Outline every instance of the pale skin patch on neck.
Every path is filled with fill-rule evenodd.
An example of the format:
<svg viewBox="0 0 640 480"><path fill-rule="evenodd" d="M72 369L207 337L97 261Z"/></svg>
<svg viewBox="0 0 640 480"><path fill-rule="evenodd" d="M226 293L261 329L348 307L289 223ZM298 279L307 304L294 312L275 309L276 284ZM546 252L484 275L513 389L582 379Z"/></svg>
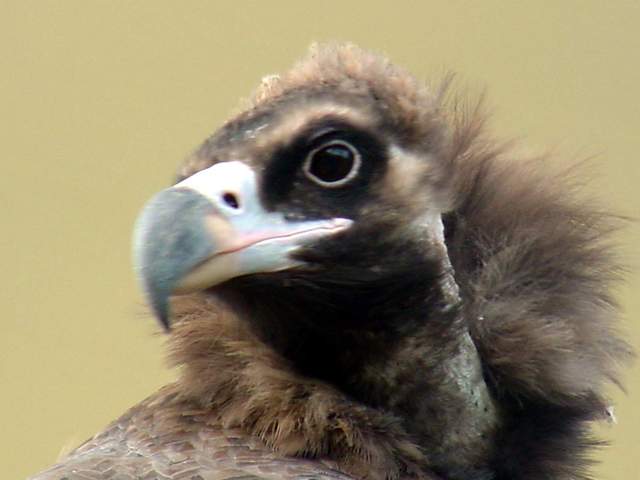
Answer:
<svg viewBox="0 0 640 480"><path fill-rule="evenodd" d="M388 169L382 188L388 192L404 205L412 208L413 212L410 231L419 238L423 239L429 243L432 250L442 259L444 272L443 283L443 292L451 304L459 302L459 295L458 288L453 276L453 269L450 262L444 236L444 226L442 220L442 214L446 209L445 204L442 200L442 195L435 191L429 178L435 179L438 175L437 167L434 166L434 159L427 154L421 156L407 151L396 145L392 145L389 150L389 158Z"/></svg>

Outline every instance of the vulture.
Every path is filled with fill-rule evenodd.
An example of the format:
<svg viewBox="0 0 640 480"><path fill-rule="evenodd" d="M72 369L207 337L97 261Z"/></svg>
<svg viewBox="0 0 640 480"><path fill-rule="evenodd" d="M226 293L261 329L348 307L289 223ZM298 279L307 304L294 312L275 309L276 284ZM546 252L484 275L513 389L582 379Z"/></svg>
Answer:
<svg viewBox="0 0 640 480"><path fill-rule="evenodd" d="M449 81L425 84L381 56L348 44L314 45L308 55L285 74L265 77L243 112L228 121L188 157L179 170L175 183L149 200L136 222L133 242L134 264L151 310L167 334L171 363L179 368L179 378L140 403L33 480L116 479L262 480L277 479L391 480L575 480L589 478L590 451L601 444L590 432L591 423L613 416L604 389L610 383L619 384L619 368L633 353L617 331L617 307L612 291L622 271L611 236L621 221L584 193L573 169L553 168L545 157L525 156L508 143L491 139L482 104L448 92Z"/></svg>

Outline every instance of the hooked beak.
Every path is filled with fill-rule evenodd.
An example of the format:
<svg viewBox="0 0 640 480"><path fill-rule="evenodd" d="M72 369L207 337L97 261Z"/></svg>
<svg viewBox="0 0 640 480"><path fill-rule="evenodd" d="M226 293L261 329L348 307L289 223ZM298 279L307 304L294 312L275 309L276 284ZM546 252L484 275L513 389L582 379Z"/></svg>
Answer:
<svg viewBox="0 0 640 480"><path fill-rule="evenodd" d="M296 250L321 238L332 235L349 227L353 221L341 218L309 221L287 221L279 212L267 212L260 204L254 172L244 163L235 161L216 164L155 195L145 206L136 223L133 242L134 264L148 301L156 317L166 330L170 329L169 296L176 294L184 294L209 288L232 278L253 273L282 271L300 265L292 256Z"/></svg>

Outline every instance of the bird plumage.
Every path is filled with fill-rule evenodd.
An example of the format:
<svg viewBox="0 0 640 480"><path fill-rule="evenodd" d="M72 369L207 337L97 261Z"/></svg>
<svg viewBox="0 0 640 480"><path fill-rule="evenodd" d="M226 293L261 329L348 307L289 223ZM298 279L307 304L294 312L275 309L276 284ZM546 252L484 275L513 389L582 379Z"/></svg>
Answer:
<svg viewBox="0 0 640 480"><path fill-rule="evenodd" d="M292 222L341 217L354 223L349 228L295 250L296 267L236 276L203 291L172 299L171 361L181 369L179 379L136 407L38 479L79 478L240 478L495 479L586 478L587 452L595 444L587 425L606 416L608 403L601 389L608 380L618 384L617 366L631 355L628 347L615 332L616 306L610 290L620 274L610 239L619 222L580 193L571 172L558 172L543 158L523 159L487 135L481 105L469 107L448 97L447 88L429 88L383 58L346 44L313 48L309 56L284 75L265 78L247 110L226 124L189 157L179 172L179 181L229 160L240 160L254 172L261 205ZM328 187L309 175L342 175L320 166L301 167L301 159L327 145L349 145L359 154L355 177ZM245 201L232 195L231 206Z"/></svg>

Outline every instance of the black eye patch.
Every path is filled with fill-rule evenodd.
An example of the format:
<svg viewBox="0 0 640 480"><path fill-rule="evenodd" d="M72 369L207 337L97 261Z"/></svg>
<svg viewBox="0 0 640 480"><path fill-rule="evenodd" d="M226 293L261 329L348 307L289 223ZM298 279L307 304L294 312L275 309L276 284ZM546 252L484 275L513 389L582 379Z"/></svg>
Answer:
<svg viewBox="0 0 640 480"><path fill-rule="evenodd" d="M341 119L330 117L309 123L292 138L289 142L274 150L266 161L266 167L263 171L261 194L262 199L267 208L283 203L300 205L305 204L310 209L323 209L334 201L349 202L352 196L361 195L363 190L373 177L384 172L388 147L384 141L383 135L371 130L357 127ZM317 154L313 163L308 162L311 153ZM342 185L339 181L346 177L350 177ZM347 146L348 152L341 147Z"/></svg>

